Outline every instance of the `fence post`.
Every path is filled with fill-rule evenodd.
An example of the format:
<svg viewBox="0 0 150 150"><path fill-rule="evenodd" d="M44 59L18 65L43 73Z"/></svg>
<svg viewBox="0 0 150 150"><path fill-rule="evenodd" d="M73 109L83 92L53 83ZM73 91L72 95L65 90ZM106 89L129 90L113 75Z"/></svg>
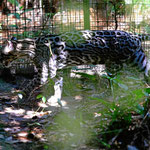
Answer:
<svg viewBox="0 0 150 150"><path fill-rule="evenodd" d="M83 4L84 18L84 29L90 29L90 13L89 4L89 0L83 0Z"/></svg>

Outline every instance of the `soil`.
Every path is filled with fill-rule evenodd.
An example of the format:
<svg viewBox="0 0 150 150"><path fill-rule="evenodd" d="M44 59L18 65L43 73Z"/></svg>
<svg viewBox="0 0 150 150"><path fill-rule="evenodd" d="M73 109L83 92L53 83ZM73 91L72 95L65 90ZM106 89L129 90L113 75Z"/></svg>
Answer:
<svg viewBox="0 0 150 150"><path fill-rule="evenodd" d="M35 98L35 95L33 96L31 101L26 101L22 102L18 101L18 96L13 93L17 92L18 80L20 82L24 81L24 78L17 77L13 83L4 79L0 79L0 102L1 100L0 107L0 149L5 150L27 150L34 149L38 150L61 149L97 149L97 148L84 144L90 139L86 136L90 135L89 131L83 132L84 128L88 131L89 121L91 118L92 109L90 110L86 109L87 101L83 100L85 95L65 96L62 101L63 107L57 104L53 106L50 106L43 103ZM92 102L93 113L94 115L94 110L97 104ZM81 116L87 118L85 119L80 119ZM83 135L84 133L85 138L80 139ZM92 119L90 122L92 127ZM34 92L37 94L39 91ZM60 128L60 123L62 125ZM69 128L64 128L66 126ZM68 139L69 137L70 141Z"/></svg>
<svg viewBox="0 0 150 150"><path fill-rule="evenodd" d="M140 116L134 115L137 119L129 125L128 125L123 129L123 125L126 123L123 120L110 124L106 130L106 134L99 133L97 126L99 124L98 113L101 107L100 103L96 101L90 101L87 97L91 96L92 92L87 90L82 90L74 92L73 96L69 96L69 94L63 97L62 104L63 102L63 107L57 104L57 105L50 106L37 100L34 94L30 101L20 102L19 103L18 98L14 92L15 90L17 93L18 81L23 83L24 78L20 77L16 77L13 83L5 79L0 80L0 144L0 149L5 150L71 150L93 150L116 149L125 149L132 150L145 149L149 149L150 145L149 140L150 142L150 128L149 113L145 118ZM111 131L122 128L122 130L116 134L107 134L107 131ZM111 148L103 143L97 141L104 139L111 145ZM37 95L41 90L37 90L35 93ZM24 82L29 82L26 78ZM95 136L95 141L93 137L93 136ZM93 134L95 131L95 135Z"/></svg>

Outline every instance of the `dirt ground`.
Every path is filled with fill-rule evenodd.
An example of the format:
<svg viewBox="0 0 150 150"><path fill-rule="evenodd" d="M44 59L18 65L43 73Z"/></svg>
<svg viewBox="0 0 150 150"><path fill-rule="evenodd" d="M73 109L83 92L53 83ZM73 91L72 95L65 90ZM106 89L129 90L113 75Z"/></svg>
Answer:
<svg viewBox="0 0 150 150"><path fill-rule="evenodd" d="M99 112L103 106L97 101L91 101L88 97L92 96L93 92L90 88L95 90L93 85L88 83L84 85L82 82L82 86L75 81L71 80L72 85L64 84L64 93L62 100L63 108L58 105L48 105L41 102L36 99L34 95L31 101L26 101L22 102L18 101L18 97L14 94L13 94L16 89L18 82L22 82L22 79L16 77L17 80L12 83L4 79L0 79L0 145L0 150L102 150L106 149L105 143L97 142L96 140L105 138L112 145L112 149L119 149L138 150L137 147L148 150L150 146L149 139L150 123L149 112L147 116L143 116L135 114L131 117L137 118L129 127L124 129L123 128L125 124L124 119L119 122L115 122L108 127L109 130L115 130L119 128L123 129L122 131L117 134L112 134L112 136L109 134L101 134L97 135L99 128L100 120ZM107 90L104 92L100 92L102 97L106 97ZM97 84L105 87L108 85L102 82ZM72 86L75 90L69 94L68 91L72 91ZM35 94L42 92L37 90Z"/></svg>
<svg viewBox="0 0 150 150"><path fill-rule="evenodd" d="M91 118L93 118L95 110L98 104L97 102L92 103L92 107L91 111L87 106L88 104L83 95L84 94L72 96L67 96L62 99L63 107L61 107L58 105L50 106L45 104L41 102L33 101L28 105L28 102L24 103L18 103L16 95L11 93L14 89L15 85L6 82L1 79L0 94L0 128L0 149L5 150L27 150L34 149L38 150L61 149L97 149L85 144L90 138L90 134L89 123L90 125L90 129L92 125L93 127Z"/></svg>

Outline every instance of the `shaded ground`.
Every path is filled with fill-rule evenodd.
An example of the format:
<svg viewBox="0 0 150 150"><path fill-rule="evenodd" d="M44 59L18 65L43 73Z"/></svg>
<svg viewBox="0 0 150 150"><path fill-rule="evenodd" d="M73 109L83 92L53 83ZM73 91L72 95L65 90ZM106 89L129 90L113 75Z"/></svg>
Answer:
<svg viewBox="0 0 150 150"><path fill-rule="evenodd" d="M109 123L104 133L100 132L99 125L101 120L99 119L100 115L99 113L102 106L98 101L92 101L87 98L91 96L93 92L90 88L93 84L82 84L74 84L74 81L71 81L75 89L76 86L81 87L76 89L73 93L74 96L68 96L70 95L66 92L73 87L66 85L63 86L69 87L66 91L64 89L65 96L63 97L63 101L64 105L63 108L52 106L48 106L44 104L40 103L35 99L30 103L31 105L25 105L17 102L17 97L9 92L15 90L16 85L7 82L3 80L0 80L0 102L1 100L0 108L0 149L5 150L35 150L33 149L40 150L84 150L119 149L126 149L130 150L145 149L149 149L150 145L150 121L148 112L145 116L133 113L132 116L134 118L132 122L125 121L125 118L119 118L116 121ZM102 92L101 96L107 92L108 91ZM34 102L40 105L32 105ZM101 86L104 83L99 83ZM103 86L106 88L105 83Z"/></svg>
<svg viewBox="0 0 150 150"><path fill-rule="evenodd" d="M88 149L85 144L88 139L88 134L90 135L89 131L82 132L83 128L85 128L80 126L80 124L84 123L87 131L89 122L88 121L92 116L87 116L92 113L91 110L83 109L83 106L86 107L87 103L82 100L84 99L81 95L77 95L74 97L65 97L63 109L58 106L48 106L42 103L37 103L40 106L32 105L31 101L29 105L25 105L17 102L17 97L9 91L15 90L13 84L7 83L1 79L1 84L0 102L1 100L0 109L0 149L5 150L13 150L13 149L17 150L44 149L75 149L79 147ZM63 142L68 138L71 139L68 144ZM86 118L79 119L81 116ZM32 103L36 103L36 100ZM94 102L96 106L98 104ZM66 126L68 128L62 128ZM84 133L84 139L82 136ZM77 136L74 139L74 135ZM88 122L86 124L84 121ZM60 123L62 125L60 128ZM73 137L72 139L69 137ZM94 105L93 108L94 110Z"/></svg>

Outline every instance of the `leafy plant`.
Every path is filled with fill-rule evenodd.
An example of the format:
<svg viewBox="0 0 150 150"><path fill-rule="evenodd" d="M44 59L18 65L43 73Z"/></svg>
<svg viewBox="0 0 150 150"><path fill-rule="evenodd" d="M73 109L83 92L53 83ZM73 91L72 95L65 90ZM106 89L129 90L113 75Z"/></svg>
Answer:
<svg viewBox="0 0 150 150"><path fill-rule="evenodd" d="M37 95L36 99L41 99L43 103L46 103L47 100L46 97L41 94L40 94L38 95Z"/></svg>
<svg viewBox="0 0 150 150"><path fill-rule="evenodd" d="M143 117L147 114L149 101L148 99L150 92L150 88L139 87L138 89L133 87L132 89L128 84L123 83L127 80L123 81L120 77L121 76L117 76L113 78L106 75L102 76L110 81L110 85L113 90L112 92L113 96L109 98L104 99L96 97L90 97L90 99L95 100L101 103L103 107L98 113L100 117L99 127L101 132L97 134L99 138L95 139L99 143L105 147L110 148L113 141L117 138L119 134L126 131L133 122L133 117L132 119L133 114L135 115L139 115ZM129 79L135 81L140 82L140 80L134 77L126 77Z"/></svg>
<svg viewBox="0 0 150 150"><path fill-rule="evenodd" d="M7 1L14 5L19 6L19 2L16 0L9 0Z"/></svg>

